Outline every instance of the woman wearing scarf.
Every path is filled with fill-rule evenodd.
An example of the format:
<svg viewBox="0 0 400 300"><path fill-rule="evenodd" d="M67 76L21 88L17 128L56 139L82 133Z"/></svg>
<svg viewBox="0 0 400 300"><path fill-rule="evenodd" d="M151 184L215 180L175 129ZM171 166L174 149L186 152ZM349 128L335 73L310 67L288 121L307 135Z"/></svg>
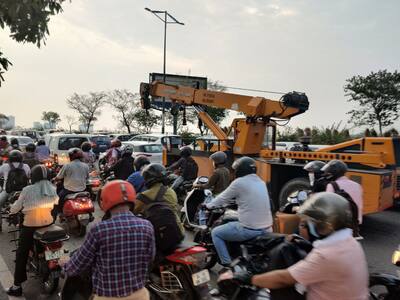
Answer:
<svg viewBox="0 0 400 300"><path fill-rule="evenodd" d="M22 191L17 201L11 207L10 214L15 214L22 211L24 218L23 224L20 229L20 233L18 247L16 254L16 263L14 277L14 285L8 289L7 293L12 296L22 296L22 290L21 284L27 280L26 268L29 252L33 245L33 237L34 233L38 228L47 227L53 223L53 218L51 214L54 205L58 203L58 197L55 188L48 179L47 168L43 165L37 165L31 169L31 177L32 185L25 187Z"/></svg>

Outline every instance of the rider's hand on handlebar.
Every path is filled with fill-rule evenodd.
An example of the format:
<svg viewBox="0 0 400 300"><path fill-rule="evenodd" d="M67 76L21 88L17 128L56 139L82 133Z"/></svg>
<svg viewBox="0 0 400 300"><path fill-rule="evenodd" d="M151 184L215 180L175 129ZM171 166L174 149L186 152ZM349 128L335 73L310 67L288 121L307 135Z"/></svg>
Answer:
<svg viewBox="0 0 400 300"><path fill-rule="evenodd" d="M249 272L244 270L242 271L240 271L233 274L233 280L236 281L241 284L248 285L252 285L252 284L251 280L253 275Z"/></svg>

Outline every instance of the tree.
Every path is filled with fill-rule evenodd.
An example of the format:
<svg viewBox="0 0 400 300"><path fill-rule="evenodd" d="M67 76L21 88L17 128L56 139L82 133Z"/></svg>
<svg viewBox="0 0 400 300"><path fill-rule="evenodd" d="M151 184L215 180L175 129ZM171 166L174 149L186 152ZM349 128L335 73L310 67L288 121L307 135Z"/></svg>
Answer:
<svg viewBox="0 0 400 300"><path fill-rule="evenodd" d="M137 109L133 115L133 125L139 133L150 133L152 128L153 127L157 124L159 120L159 116L158 116L152 111L147 111L143 109L139 108L140 109Z"/></svg>
<svg viewBox="0 0 400 300"><path fill-rule="evenodd" d="M78 112L79 116L79 120L85 125L86 129L86 133L88 133L92 123L96 121L98 116L102 113L100 110L105 103L104 98L105 100L106 94L102 92L90 92L89 95L80 95L75 93L71 97L67 99L67 103L70 108Z"/></svg>
<svg viewBox="0 0 400 300"><path fill-rule="evenodd" d="M355 76L347 80L344 89L346 96L349 96L348 102L356 102L359 106L359 107L348 112L351 118L349 122L353 123L357 126L373 126L378 125L380 135L382 136L383 132L383 128L391 125L399 118L400 86L400 74L396 71L392 73L385 70L381 70L377 72L372 72L366 76Z"/></svg>
<svg viewBox="0 0 400 300"><path fill-rule="evenodd" d="M210 117L218 124L222 124L220 123L226 118L229 113L229 111L223 108L220 108L212 107L211 106L206 108L207 113L211 116ZM209 90L214 91L225 92L227 88L223 86L221 82L217 80L218 81L209 80L207 84L208 91Z"/></svg>
<svg viewBox="0 0 400 300"><path fill-rule="evenodd" d="M118 114L118 115L114 117L118 120L121 125L127 129L128 133L131 133L131 127L134 121L135 115L138 105L140 108L139 98L140 98L138 94L134 94L126 90L115 90L108 93L106 102L114 108Z"/></svg>
<svg viewBox="0 0 400 300"><path fill-rule="evenodd" d="M49 34L49 30L47 25L51 16L55 15L63 11L61 4L66 0L31 0L27 1L3 0L0 3L0 26L3 30L7 26L11 32L10 37L18 42L23 42L34 43L39 47L45 43L46 38ZM2 52L0 52L0 86L4 79L2 75L12 64L8 59L4 57Z"/></svg>
<svg viewBox="0 0 400 300"><path fill-rule="evenodd" d="M68 125L69 129L69 133L72 133L72 127L75 123L76 124L77 121L75 117L70 115L66 115L65 118L66 121Z"/></svg>
<svg viewBox="0 0 400 300"><path fill-rule="evenodd" d="M54 128L56 127L57 123L61 121L59 114L55 112L50 111L48 112L44 111L42 114L42 120L47 122L49 123L51 128L53 128L52 124L53 126L54 124Z"/></svg>

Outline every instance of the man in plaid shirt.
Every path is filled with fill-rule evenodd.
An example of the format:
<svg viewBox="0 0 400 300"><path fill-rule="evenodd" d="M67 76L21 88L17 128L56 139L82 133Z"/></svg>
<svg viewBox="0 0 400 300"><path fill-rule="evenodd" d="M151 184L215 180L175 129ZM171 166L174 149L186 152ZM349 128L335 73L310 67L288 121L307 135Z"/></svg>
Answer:
<svg viewBox="0 0 400 300"><path fill-rule="evenodd" d="M92 277L94 300L106 299L143 300L149 299L149 294L145 287L149 266L154 258L155 252L155 243L153 227L149 221L136 217L130 210L136 198L136 194L133 188L127 181L116 180L106 184L102 190L100 202L102 210L111 215L110 219L98 223L89 232L83 244L65 265L64 270L67 276L76 276L88 269L92 269Z"/></svg>

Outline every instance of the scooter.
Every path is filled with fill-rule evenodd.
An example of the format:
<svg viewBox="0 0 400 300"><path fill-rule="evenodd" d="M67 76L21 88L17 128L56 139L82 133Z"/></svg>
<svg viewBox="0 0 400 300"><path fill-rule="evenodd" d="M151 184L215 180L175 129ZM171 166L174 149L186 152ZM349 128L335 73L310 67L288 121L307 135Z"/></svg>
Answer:
<svg viewBox="0 0 400 300"><path fill-rule="evenodd" d="M70 194L66 196L66 200L64 204L62 212L59 217L61 224L65 223L69 233L80 237L86 235L87 225L94 220L93 213L95 209L92 201L88 192L80 192L78 193Z"/></svg>
<svg viewBox="0 0 400 300"><path fill-rule="evenodd" d="M370 281L369 285L370 289L370 295L371 299L378 300L396 300L400 299L400 277L388 274L376 273L371 273L370 276ZM392 263L397 266L400 266L400 249L394 252L392 256ZM380 293L376 292L376 287L384 287L385 291L383 293L379 292Z"/></svg>
<svg viewBox="0 0 400 300"><path fill-rule="evenodd" d="M12 192L8 197L1 210L0 228L0 232L2 232L2 218L7 219L9 214L11 205L18 199L21 192L22 191L15 191L17 192Z"/></svg>
<svg viewBox="0 0 400 300"><path fill-rule="evenodd" d="M188 193L190 192L193 187L194 181L196 180L184 180L175 190L178 199L178 203L179 205L183 205ZM174 173L169 173L167 177L167 185L171 186L174 182L178 175Z"/></svg>
<svg viewBox="0 0 400 300"><path fill-rule="evenodd" d="M33 249L30 251L28 259L28 270L41 278L43 290L45 294L53 294L58 287L61 271L59 261L66 251L63 247L63 242L69 239L69 237L63 228L55 225L50 225L50 226L38 229L34 232L34 242ZM9 233L14 233L14 239L10 242L15 242L16 248L18 245L18 238L19 228L9 231ZM10 223L17 222L13 224L17 226L22 219L22 217L16 217L18 214L10 216Z"/></svg>

